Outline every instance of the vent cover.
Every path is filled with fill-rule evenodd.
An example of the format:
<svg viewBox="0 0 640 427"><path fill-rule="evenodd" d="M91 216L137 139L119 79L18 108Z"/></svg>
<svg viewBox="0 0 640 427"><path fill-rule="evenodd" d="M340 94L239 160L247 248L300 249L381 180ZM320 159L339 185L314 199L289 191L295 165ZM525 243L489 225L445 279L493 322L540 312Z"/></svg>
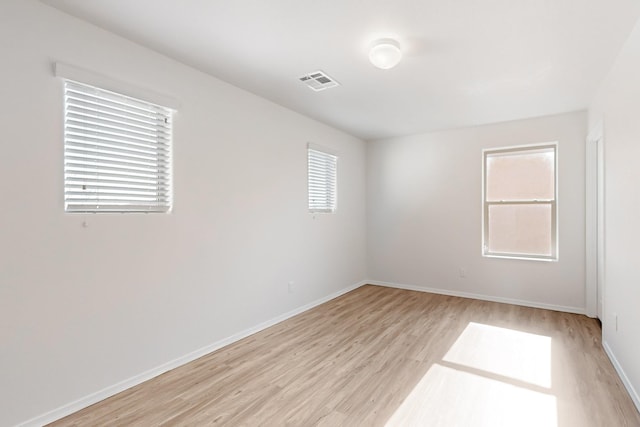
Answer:
<svg viewBox="0 0 640 427"><path fill-rule="evenodd" d="M321 71L315 71L299 78L299 80L303 82L313 90L315 91L319 91L338 86L339 84L336 80L332 78L325 73Z"/></svg>

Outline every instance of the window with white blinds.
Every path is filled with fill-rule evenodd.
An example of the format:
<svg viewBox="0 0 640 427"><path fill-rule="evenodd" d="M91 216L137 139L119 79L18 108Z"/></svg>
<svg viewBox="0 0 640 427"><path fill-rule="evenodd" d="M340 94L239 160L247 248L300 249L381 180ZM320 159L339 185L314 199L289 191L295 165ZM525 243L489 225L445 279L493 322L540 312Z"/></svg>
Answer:
<svg viewBox="0 0 640 427"><path fill-rule="evenodd" d="M65 192L65 211L70 212L168 212L171 208L171 110L160 106L109 91L65 79L64 168Z"/></svg>
<svg viewBox="0 0 640 427"><path fill-rule="evenodd" d="M327 213L331 213L336 210L337 196L337 163L338 157L335 155L310 146L308 150L308 204L310 212Z"/></svg>

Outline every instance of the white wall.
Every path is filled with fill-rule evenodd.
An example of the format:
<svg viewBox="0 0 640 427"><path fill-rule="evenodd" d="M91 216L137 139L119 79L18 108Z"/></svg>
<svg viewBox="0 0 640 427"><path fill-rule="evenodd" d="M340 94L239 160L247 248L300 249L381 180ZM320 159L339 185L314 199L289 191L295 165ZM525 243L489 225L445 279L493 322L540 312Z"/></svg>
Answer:
<svg viewBox="0 0 640 427"><path fill-rule="evenodd" d="M420 288L433 288L455 294L469 294L496 300L516 300L524 303L582 312L585 306L585 250L584 177L586 118L584 111L569 114L369 142L367 163L368 263L369 279ZM552 262L486 258L481 256L482 166L482 148L558 141L559 183L559 262ZM459 268L466 269L466 278L460 278Z"/></svg>
<svg viewBox="0 0 640 427"><path fill-rule="evenodd" d="M638 22L606 79L603 83L589 110L589 129L603 122L605 182L605 277L603 331L605 345L639 408L640 404L640 285L640 249L638 245L640 240L640 179L640 24ZM618 318L618 329L616 330L616 314Z"/></svg>
<svg viewBox="0 0 640 427"><path fill-rule="evenodd" d="M35 417L355 284L366 277L365 202L365 147L362 141L271 103L32 0L3 0L0 4L0 78L2 149L0 160L0 302L0 425L11 425ZM174 119L175 207L171 215L72 215L63 213L62 81L52 76L52 62L61 61L173 97L182 104ZM306 210L306 145L309 141L332 148L339 153L339 211L334 215L310 216ZM287 281L295 280L296 292L288 294Z"/></svg>

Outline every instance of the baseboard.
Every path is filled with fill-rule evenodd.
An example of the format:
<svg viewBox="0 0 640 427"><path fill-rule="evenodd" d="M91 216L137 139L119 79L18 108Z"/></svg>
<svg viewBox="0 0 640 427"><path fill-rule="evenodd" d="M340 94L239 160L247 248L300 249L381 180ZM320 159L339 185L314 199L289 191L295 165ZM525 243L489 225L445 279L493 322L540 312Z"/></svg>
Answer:
<svg viewBox="0 0 640 427"><path fill-rule="evenodd" d="M358 288L369 282L363 281L350 286L264 322L204 347L135 376L108 387L29 420L18 424L19 427L39 427L60 419L132 387L142 383L171 370L186 364L230 344L254 334L283 321Z"/></svg>
<svg viewBox="0 0 640 427"><path fill-rule="evenodd" d="M577 307L563 306L522 300L478 294L449 290L427 287L386 282L381 281L369 280L368 284L395 288L416 291L445 295L495 302L504 303L535 308L539 308L577 314L585 314L585 308Z"/></svg>
<svg viewBox="0 0 640 427"><path fill-rule="evenodd" d="M631 398L640 413L640 396L635 389L629 379L607 342L603 340L602 344L605 351L610 360L622 381Z"/></svg>

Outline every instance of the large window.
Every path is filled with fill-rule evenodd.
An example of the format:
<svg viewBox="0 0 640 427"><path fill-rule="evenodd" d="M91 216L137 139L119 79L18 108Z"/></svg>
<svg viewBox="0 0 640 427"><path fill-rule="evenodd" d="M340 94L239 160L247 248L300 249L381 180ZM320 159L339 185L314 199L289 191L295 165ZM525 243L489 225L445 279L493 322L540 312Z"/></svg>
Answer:
<svg viewBox="0 0 640 427"><path fill-rule="evenodd" d="M542 145L488 150L484 150L484 166L483 255L490 256L551 260L557 259L557 175L556 160L557 144Z"/></svg>
<svg viewBox="0 0 640 427"><path fill-rule="evenodd" d="M308 148L308 206L309 212L316 213L330 213L335 212L337 201L337 163L338 157L324 149L310 144Z"/></svg>
<svg viewBox="0 0 640 427"><path fill-rule="evenodd" d="M65 211L70 212L168 212L171 208L170 145L171 141L171 110L143 101L65 79L64 168L65 194Z"/></svg>

